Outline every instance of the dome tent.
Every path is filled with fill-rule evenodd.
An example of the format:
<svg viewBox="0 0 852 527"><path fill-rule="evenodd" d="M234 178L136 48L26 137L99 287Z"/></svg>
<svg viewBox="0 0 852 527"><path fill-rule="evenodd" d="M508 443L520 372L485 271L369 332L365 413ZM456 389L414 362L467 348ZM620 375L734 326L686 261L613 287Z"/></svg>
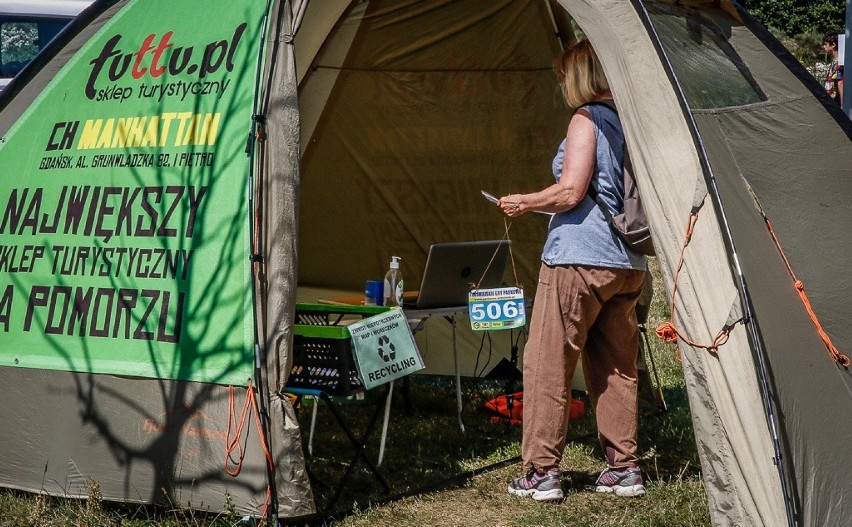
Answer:
<svg viewBox="0 0 852 527"><path fill-rule="evenodd" d="M844 227L850 224L850 169L842 164L852 153L850 123L771 36L731 1L499 1L487 3L434 1L329 1L275 3L260 83L267 140L256 151L256 170L262 185L262 280L257 281L262 398L271 407L268 430L276 464L275 485L279 515L296 517L312 510L292 408L273 394L286 380L296 284L353 290L384 265L389 250L416 266L432 241L499 237L504 227L478 193L481 187L496 194L540 187L550 179L548 163L567 121L551 73L552 57L575 37L571 20L588 36L600 56L618 104L666 284L671 291L690 210L698 209L698 218L678 280L675 323L685 335L710 341L735 312L729 340L714 354L680 343L703 474L714 524L827 525L849 516L843 457L834 453L852 429L842 403L849 398L850 374L832 360L806 312L763 218L769 217L791 267L806 286L813 309L840 350L849 345L850 283L841 266L851 254ZM234 480L222 476L220 455L188 456L190 449L220 453L220 439L196 436L199 445L187 446L184 426L152 429L163 434L130 438L140 419L155 419L189 401L222 431L227 415L227 386L213 377L130 378L98 370L24 369L4 363L0 375L9 403L3 412L8 421L28 419L27 430L4 430L0 436L16 460L0 473L0 485L41 489L46 465L52 482L79 482L81 473L99 480L105 499L157 501L160 487L216 505L228 491L240 510L254 511L263 503L267 477L258 444L250 439L246 473ZM132 17L136 2L102 2L77 25L3 97L0 125L4 151L21 140L10 132L30 105L63 81L56 73L115 17ZM536 218L510 227L523 283L533 284L544 224ZM156 17L147 16L139 34L165 34ZM60 415L66 432L61 443L45 438ZM50 483L47 492L84 496L79 489ZM29 450L34 438L51 446L46 453ZM6 333L4 349L18 347L14 333ZM222 261L243 269L244 257ZM3 244L22 242L5 231ZM4 194L21 184L6 180ZM113 168L109 177L120 178L124 169ZM78 61L84 69L95 54ZM185 462L176 478L175 460Z"/></svg>
<svg viewBox="0 0 852 527"><path fill-rule="evenodd" d="M552 57L575 37L575 26L588 36L601 59L622 118L665 281L671 291L690 210L700 211L677 286L675 322L684 335L709 342L727 323L745 317L746 324L735 324L727 342L716 355L680 343L703 472L714 524L824 524L829 518L846 517L843 501L817 489L847 489L842 480L827 482L836 459L830 446L844 443L852 422L832 403L814 410L821 401L848 397L849 373L832 360L806 312L758 207L771 219L785 253L829 335L841 349L850 341L843 314L850 312L849 283L841 266L850 251L842 233L850 218L843 198L849 194L850 123L811 77L770 34L732 1L563 2L492 2L485 8L460 2L309 2L296 44L302 134L299 283L351 289L391 251L416 266L431 241L501 236L503 228L477 194L480 188L498 195L536 189L549 183L549 161L568 121L552 79ZM522 283L534 285L544 226L538 217L512 223L511 234ZM329 246L342 254L360 254L341 271L327 254ZM813 385L823 386L834 396L813 400ZM332 212L322 204L333 193ZM334 228L341 217L347 218L345 228Z"/></svg>

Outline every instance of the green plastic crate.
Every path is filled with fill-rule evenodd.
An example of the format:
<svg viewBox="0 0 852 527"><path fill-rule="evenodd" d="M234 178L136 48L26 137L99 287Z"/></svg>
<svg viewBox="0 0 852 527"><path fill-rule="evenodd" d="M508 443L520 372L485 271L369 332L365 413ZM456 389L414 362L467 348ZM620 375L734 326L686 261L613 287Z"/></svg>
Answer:
<svg viewBox="0 0 852 527"><path fill-rule="evenodd" d="M375 315L387 311L388 307L314 304L297 304L296 309L295 323L293 327L293 364L287 383L289 387L317 389L332 395L347 396L363 391L363 383L358 373L351 342L351 336L346 326L346 322Z"/></svg>

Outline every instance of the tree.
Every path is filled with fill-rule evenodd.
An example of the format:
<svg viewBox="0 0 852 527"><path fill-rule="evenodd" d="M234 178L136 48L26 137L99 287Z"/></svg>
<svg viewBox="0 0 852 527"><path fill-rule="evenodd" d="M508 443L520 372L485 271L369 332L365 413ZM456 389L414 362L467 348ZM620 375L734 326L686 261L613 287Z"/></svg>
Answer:
<svg viewBox="0 0 852 527"><path fill-rule="evenodd" d="M2 24L0 31L0 57L3 63L20 62L28 62L38 51L37 41L38 35L36 24L16 23Z"/></svg>
<svg viewBox="0 0 852 527"><path fill-rule="evenodd" d="M821 35L830 31L840 32L845 24L845 0L741 0L741 4L752 14L766 26L784 35L792 37L800 35L817 33Z"/></svg>

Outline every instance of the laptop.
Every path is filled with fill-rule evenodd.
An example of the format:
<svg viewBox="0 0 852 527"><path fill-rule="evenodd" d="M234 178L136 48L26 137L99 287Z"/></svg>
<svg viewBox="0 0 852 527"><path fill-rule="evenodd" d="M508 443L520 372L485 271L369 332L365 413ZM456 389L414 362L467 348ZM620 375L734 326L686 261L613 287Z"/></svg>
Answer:
<svg viewBox="0 0 852 527"><path fill-rule="evenodd" d="M493 288L501 286L510 244L510 240L484 240L478 241L454 242L433 244L430 248L417 299L404 302L403 307L417 309L466 306L471 283L479 284L479 288Z"/></svg>

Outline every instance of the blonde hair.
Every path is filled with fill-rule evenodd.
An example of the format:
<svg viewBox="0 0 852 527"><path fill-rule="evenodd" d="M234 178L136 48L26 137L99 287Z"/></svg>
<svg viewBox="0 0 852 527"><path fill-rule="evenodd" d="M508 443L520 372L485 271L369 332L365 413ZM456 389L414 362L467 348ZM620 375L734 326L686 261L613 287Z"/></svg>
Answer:
<svg viewBox="0 0 852 527"><path fill-rule="evenodd" d="M555 68L557 73L565 102L572 111L582 105L595 99L609 90L609 85L604 75L602 66L588 39L583 39L564 51L557 59Z"/></svg>

